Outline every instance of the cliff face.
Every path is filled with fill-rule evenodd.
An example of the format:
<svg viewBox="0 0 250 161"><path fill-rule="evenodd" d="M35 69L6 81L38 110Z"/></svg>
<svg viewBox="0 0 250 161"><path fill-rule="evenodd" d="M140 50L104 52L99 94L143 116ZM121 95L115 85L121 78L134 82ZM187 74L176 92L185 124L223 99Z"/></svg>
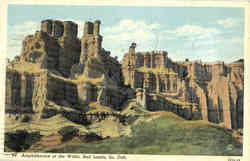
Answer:
<svg viewBox="0 0 250 161"><path fill-rule="evenodd" d="M37 112L35 111L40 111L41 109L44 105L46 97L47 92L46 91L46 87L47 83L46 82L47 72L43 70L37 71L35 73L31 73L15 70L13 68L9 68L7 69L6 80L6 104L8 105L6 108L7 110L12 109L18 110L19 109L23 111L27 111L31 112L32 111Z"/></svg>
<svg viewBox="0 0 250 161"><path fill-rule="evenodd" d="M236 73L235 69L229 68L230 72L227 73L222 75L222 74L213 77L213 79L209 83L207 87L208 99L208 119L214 122L224 122L226 127L231 128L242 128L243 126L243 79L241 79L241 77L243 73L242 72L238 73ZM234 78L232 80L232 74ZM238 77L236 78L236 80L234 76ZM236 64L232 64L230 65L234 65Z"/></svg>
<svg viewBox="0 0 250 161"><path fill-rule="evenodd" d="M243 115L244 71L244 66L243 62L234 62L230 64L224 64L223 62L219 62L212 64L207 64L199 62L174 62L169 58L167 56L167 52L161 51L156 51L144 53L139 52L135 54L135 44L131 44L128 54L127 52L122 61L123 74L125 79L125 84L129 85L133 88L141 88L144 90L137 90L137 102L146 108L153 111L160 110L165 110L172 111L188 119L201 119L220 124L228 128L243 128ZM189 114L183 115L183 110L187 110ZM145 95L146 100L141 96ZM154 65L158 63L159 65Z"/></svg>

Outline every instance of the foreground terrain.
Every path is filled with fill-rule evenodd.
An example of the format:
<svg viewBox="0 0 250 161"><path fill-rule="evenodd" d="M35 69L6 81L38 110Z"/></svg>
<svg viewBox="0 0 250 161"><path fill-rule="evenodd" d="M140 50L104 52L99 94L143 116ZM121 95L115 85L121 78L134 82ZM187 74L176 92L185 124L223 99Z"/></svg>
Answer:
<svg viewBox="0 0 250 161"><path fill-rule="evenodd" d="M215 124L208 123L204 121L187 121L170 112L156 112L158 113L151 114L145 117L140 117L129 125L131 129L131 134L118 137L107 138L97 137L95 136L86 138L83 134L74 136L68 140L62 141L62 136L58 135L41 136L36 142L25 151L29 152L41 152L74 153L94 153L131 154L164 154L179 155L177 154L186 155L190 154L193 155L242 155L242 145L237 139L233 137L233 131L220 127ZM112 133L116 133L116 131L112 129ZM121 132L121 129L117 130ZM105 123L110 125L108 122Z"/></svg>
<svg viewBox="0 0 250 161"><path fill-rule="evenodd" d="M232 131L227 130L217 126L209 124L203 121L186 121L170 113L164 113L161 117L156 119L153 121L132 126L133 130L131 137L126 137L116 138L109 140L105 140L95 144L86 144L74 145L51 150L49 152L60 152L95 153L111 153L140 154L158 154L181 155L242 155L242 145L232 137Z"/></svg>

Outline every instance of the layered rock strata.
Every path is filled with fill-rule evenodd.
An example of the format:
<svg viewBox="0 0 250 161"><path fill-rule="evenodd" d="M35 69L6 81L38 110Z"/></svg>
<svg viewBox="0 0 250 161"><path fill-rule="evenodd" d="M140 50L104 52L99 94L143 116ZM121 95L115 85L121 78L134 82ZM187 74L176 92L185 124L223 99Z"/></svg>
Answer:
<svg viewBox="0 0 250 161"><path fill-rule="evenodd" d="M228 128L243 128L243 115L244 71L244 66L243 61L239 61L229 64L225 64L222 62L216 62L212 64L208 64L200 62L191 62L187 61L183 62L173 62L168 56L166 51L139 52L135 52L136 43L132 43L129 49L129 52L125 54L122 63L122 67L125 84L130 86L131 88L138 89L136 95L137 99L137 103L151 111L164 110L174 111L187 119L201 119L216 123L219 123ZM183 115L183 109L187 110L189 114Z"/></svg>
<svg viewBox="0 0 250 161"><path fill-rule="evenodd" d="M41 30L32 35L27 36L24 40L21 56L17 56L14 60L7 65L6 89L6 105L8 110L22 111L26 108L34 112L40 113L45 108L48 101L51 101L59 105L73 108L82 111L87 111L89 102L97 102L102 105L109 106L114 109L121 110L121 106L126 100L128 95L123 88L123 80L121 66L117 59L112 57L109 52L102 48L102 37L99 33L100 21L93 22L86 22L84 28L84 34L81 40L77 38L78 25L73 22L69 21L46 20L41 22Z"/></svg>

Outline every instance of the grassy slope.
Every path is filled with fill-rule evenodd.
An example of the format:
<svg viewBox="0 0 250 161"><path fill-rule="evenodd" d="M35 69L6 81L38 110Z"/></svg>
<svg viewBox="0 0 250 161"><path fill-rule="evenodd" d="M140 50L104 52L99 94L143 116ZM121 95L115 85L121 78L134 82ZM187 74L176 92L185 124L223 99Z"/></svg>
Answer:
<svg viewBox="0 0 250 161"><path fill-rule="evenodd" d="M133 126L133 137L125 137L116 138L105 140L100 143L96 144L92 144L84 143L77 145L72 146L68 146L63 148L51 150L51 152L61 152L90 153L112 153L135 154L154 154L189 155L187 154L196 155L241 155L241 151L242 147L236 140L232 138L231 132L220 127L207 123L203 121L186 121L179 117L171 113L166 112L161 116L152 121L144 123L138 123Z"/></svg>

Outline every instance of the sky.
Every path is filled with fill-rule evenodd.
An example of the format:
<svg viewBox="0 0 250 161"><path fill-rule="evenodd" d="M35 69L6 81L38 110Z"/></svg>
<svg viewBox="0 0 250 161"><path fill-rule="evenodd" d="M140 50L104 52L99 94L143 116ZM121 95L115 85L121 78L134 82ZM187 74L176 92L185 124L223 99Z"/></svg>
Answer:
<svg viewBox="0 0 250 161"><path fill-rule="evenodd" d="M107 50L111 51L111 56L118 56L120 61L132 42L137 43L136 52L143 51L162 50L167 51L170 58L175 61L182 61L186 59L193 60L200 60L204 62L224 61L229 63L238 59L243 58L244 24L244 8L238 8L201 7L171 7L165 6L161 7L123 6L79 6L37 5L8 5L8 58L13 59L14 56L21 54L22 46L22 40L28 35L33 34L40 29L40 21L47 19L72 20L78 24L78 37L81 38L83 34L83 26L85 21L90 21L101 20L101 26L100 31L103 38L103 47Z"/></svg>

